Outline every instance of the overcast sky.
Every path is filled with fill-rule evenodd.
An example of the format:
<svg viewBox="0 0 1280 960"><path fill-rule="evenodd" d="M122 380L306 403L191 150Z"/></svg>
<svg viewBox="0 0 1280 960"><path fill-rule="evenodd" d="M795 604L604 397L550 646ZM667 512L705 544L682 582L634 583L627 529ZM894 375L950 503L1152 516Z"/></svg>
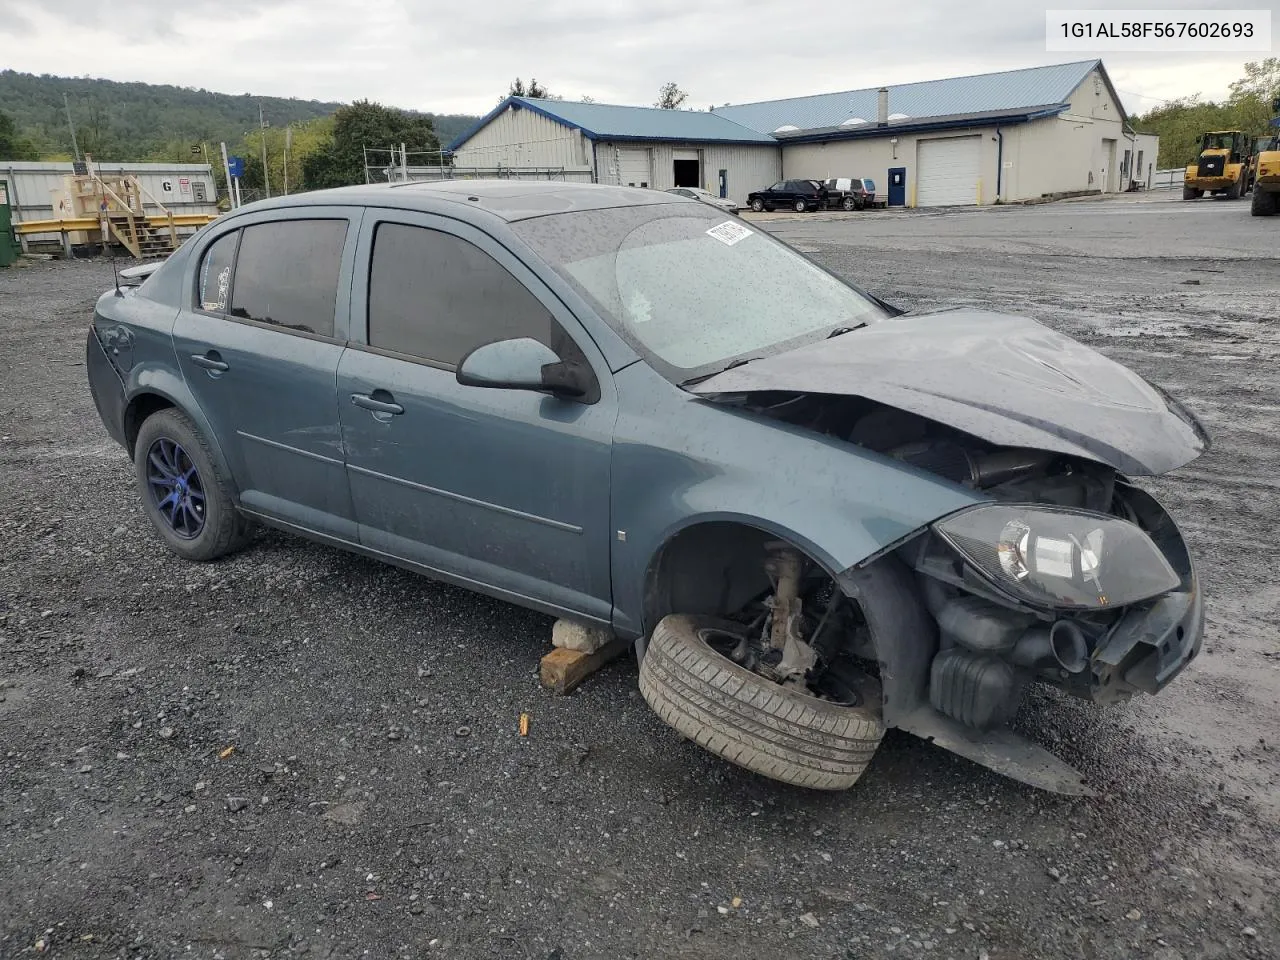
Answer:
<svg viewBox="0 0 1280 960"><path fill-rule="evenodd" d="M471 3L420 0L245 0L189 5L167 0L0 0L0 66L21 71L176 84L227 92L344 101L367 98L391 105L447 113L488 111L515 76L534 77L568 100L588 94L600 102L651 104L662 82L676 80L697 108L1087 59L1090 53L1046 53L1044 7L1019 0L905 0L859 4L825 0L649 0L625 10L606 0L483 0ZM1107 53L1103 59L1130 112L1142 112L1164 99L1196 93L1221 99L1246 60L1262 59L1266 53L1202 54ZM1280 0L1254 0L1145 3L1133 0L1126 7L1271 9L1274 29L1280 26ZM1053 8L1090 6L1054 0Z"/></svg>

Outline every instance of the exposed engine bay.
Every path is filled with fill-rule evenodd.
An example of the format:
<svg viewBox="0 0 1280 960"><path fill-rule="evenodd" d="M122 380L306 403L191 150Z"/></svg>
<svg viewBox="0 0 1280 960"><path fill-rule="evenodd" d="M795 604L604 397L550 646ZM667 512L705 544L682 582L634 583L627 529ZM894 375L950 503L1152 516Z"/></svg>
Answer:
<svg viewBox="0 0 1280 960"><path fill-rule="evenodd" d="M927 652L927 700L937 712L975 730L987 730L1011 721L1029 684L1039 681L1098 702L1125 700L1137 691L1156 693L1189 659L1180 644L1185 603L1170 602L1169 594L1192 589L1191 561L1175 526L1155 500L1107 465L1058 453L997 446L944 425L861 397L777 392L717 396L716 401L846 441L981 492L1006 510L992 529L997 549L963 530L952 535L936 526L896 548L896 555L915 572L921 598L937 626L937 641ZM777 683L807 686L811 694L840 702L857 702L860 670L875 672L877 655L857 607L832 580L784 543L769 544L765 567L772 589L742 610L743 632L715 643L722 654ZM1132 590L1113 592L1117 558L1148 561L1116 539L1134 525L1163 572L1133 576ZM1035 566L1064 580L1060 595L1037 596L1032 588ZM1028 521L1044 529L1061 524L1099 524L1087 534L1034 535ZM1161 621L1161 604L1168 604L1169 634L1152 634L1150 624ZM1107 584L1099 576L1104 541L1110 549Z"/></svg>

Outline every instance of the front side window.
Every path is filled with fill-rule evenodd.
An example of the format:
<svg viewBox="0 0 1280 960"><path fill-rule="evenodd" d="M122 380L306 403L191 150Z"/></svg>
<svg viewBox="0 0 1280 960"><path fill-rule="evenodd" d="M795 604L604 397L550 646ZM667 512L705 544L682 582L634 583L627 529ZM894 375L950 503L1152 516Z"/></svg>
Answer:
<svg viewBox="0 0 1280 960"><path fill-rule="evenodd" d="M779 192L784 191L787 187L787 182L777 182L769 188L770 191L774 191Z"/></svg>
<svg viewBox="0 0 1280 960"><path fill-rule="evenodd" d="M579 212L529 219L514 226L538 254L589 299L603 318L662 374L677 382L712 373L736 359L764 356L820 339L839 327L851 327L885 318L888 313L874 301L768 235L706 207L655 206Z"/></svg>
<svg viewBox="0 0 1280 960"><path fill-rule="evenodd" d="M215 241L206 250L199 270L197 286L197 305L201 310L221 314L227 310L237 240L239 231L232 231Z"/></svg>
<svg viewBox="0 0 1280 960"><path fill-rule="evenodd" d="M454 235L420 227L385 222L376 228L370 273L368 309L368 342L372 346L453 367L477 345L527 336L549 346L563 358L569 354L566 338L546 307L504 267L478 247Z"/></svg>
<svg viewBox="0 0 1280 960"><path fill-rule="evenodd" d="M244 227L237 257L231 296L230 316L332 338L342 254L348 225L346 220L318 220L287 220Z"/></svg>

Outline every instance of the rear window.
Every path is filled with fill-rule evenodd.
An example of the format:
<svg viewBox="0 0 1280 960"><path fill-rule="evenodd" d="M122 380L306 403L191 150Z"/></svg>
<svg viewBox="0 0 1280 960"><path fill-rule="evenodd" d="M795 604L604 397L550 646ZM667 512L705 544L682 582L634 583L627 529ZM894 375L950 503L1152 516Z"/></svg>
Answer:
<svg viewBox="0 0 1280 960"><path fill-rule="evenodd" d="M230 287L231 276L239 232L233 231L216 240L206 251L199 270L197 298L199 308L206 311L220 314L226 312Z"/></svg>

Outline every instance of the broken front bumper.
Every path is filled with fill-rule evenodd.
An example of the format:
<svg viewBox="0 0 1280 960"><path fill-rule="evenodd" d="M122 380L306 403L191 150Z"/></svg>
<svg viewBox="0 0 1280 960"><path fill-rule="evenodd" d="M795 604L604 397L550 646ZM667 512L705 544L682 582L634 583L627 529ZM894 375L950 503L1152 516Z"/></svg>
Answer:
<svg viewBox="0 0 1280 960"><path fill-rule="evenodd" d="M1135 692L1154 694L1160 691L1193 660L1201 648L1204 626L1204 604L1197 577L1192 571L1187 590L1167 594L1145 609L1128 608L1099 644L1092 657L1093 686L1091 699L1100 702L1113 702L1127 699Z"/></svg>

